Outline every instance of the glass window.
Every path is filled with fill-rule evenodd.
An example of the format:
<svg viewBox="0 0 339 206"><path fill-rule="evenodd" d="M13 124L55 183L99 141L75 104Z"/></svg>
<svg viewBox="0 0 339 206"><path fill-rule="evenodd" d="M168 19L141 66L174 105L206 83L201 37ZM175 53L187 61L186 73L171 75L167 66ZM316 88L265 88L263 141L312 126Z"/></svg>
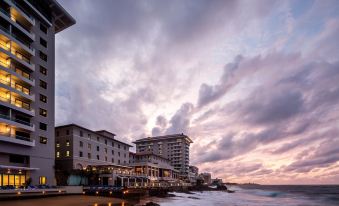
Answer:
<svg viewBox="0 0 339 206"><path fill-rule="evenodd" d="M66 140L66 146L70 146L70 141L68 140Z"/></svg>
<svg viewBox="0 0 339 206"><path fill-rule="evenodd" d="M79 145L81 146L79 147L83 147L83 142L81 140Z"/></svg>
<svg viewBox="0 0 339 206"><path fill-rule="evenodd" d="M40 143L43 144L47 144L47 138L42 136L40 136Z"/></svg>
<svg viewBox="0 0 339 206"><path fill-rule="evenodd" d="M47 89L47 83L44 81L42 80L41 79L39 84L41 88L46 89Z"/></svg>
<svg viewBox="0 0 339 206"><path fill-rule="evenodd" d="M42 116L47 117L47 110L40 108L39 109L39 114Z"/></svg>
<svg viewBox="0 0 339 206"><path fill-rule="evenodd" d="M39 124L39 128L42 130L46 131L47 129L47 124L43 123L40 122Z"/></svg>
<svg viewBox="0 0 339 206"><path fill-rule="evenodd" d="M40 59L41 59L47 62L47 55L41 51L39 51L39 55Z"/></svg>
<svg viewBox="0 0 339 206"><path fill-rule="evenodd" d="M80 158L81 157L83 157L83 152L81 150L79 153Z"/></svg>
<svg viewBox="0 0 339 206"><path fill-rule="evenodd" d="M46 103L47 103L47 97L44 95L40 94L40 101Z"/></svg>
<svg viewBox="0 0 339 206"><path fill-rule="evenodd" d="M44 39L40 37L40 45L41 45L46 48L47 48L47 41Z"/></svg>
<svg viewBox="0 0 339 206"><path fill-rule="evenodd" d="M88 159L91 159L91 153L88 153Z"/></svg>
<svg viewBox="0 0 339 206"><path fill-rule="evenodd" d="M43 33L47 34L48 30L47 27L40 23L40 29Z"/></svg>
<svg viewBox="0 0 339 206"><path fill-rule="evenodd" d="M44 75L47 75L47 69L44 67L40 65L40 73Z"/></svg>
<svg viewBox="0 0 339 206"><path fill-rule="evenodd" d="M66 151L66 157L70 157L70 151Z"/></svg>
<svg viewBox="0 0 339 206"><path fill-rule="evenodd" d="M3 174L3 185L5 186L9 185L8 179L9 177L9 175L5 174Z"/></svg>
<svg viewBox="0 0 339 206"><path fill-rule="evenodd" d="M60 151L56 152L56 157L59 158L60 156L60 152L58 152Z"/></svg>
<svg viewBox="0 0 339 206"><path fill-rule="evenodd" d="M80 137L83 137L83 131L80 130Z"/></svg>
<svg viewBox="0 0 339 206"><path fill-rule="evenodd" d="M45 176L40 176L39 179L39 184L41 185L45 185L47 182L47 180Z"/></svg>

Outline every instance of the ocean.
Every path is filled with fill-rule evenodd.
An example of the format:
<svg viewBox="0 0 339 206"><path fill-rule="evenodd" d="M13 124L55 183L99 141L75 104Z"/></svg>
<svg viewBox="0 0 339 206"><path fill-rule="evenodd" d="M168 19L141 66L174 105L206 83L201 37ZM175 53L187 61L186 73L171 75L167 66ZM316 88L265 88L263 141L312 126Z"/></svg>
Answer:
<svg viewBox="0 0 339 206"><path fill-rule="evenodd" d="M229 193L218 191L192 192L195 194L177 193L172 193L176 197L160 198L151 197L141 201L138 205L141 205L151 201L159 204L162 206L210 206L208 205L215 206L339 206L339 185L314 186L292 185L243 185L241 186L229 186L228 188L235 191L235 193Z"/></svg>

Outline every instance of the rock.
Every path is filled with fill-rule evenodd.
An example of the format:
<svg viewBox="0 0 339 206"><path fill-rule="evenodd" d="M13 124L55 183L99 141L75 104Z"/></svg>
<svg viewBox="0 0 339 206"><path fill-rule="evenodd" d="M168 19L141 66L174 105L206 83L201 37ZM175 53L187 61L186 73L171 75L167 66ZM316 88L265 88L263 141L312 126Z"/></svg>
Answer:
<svg viewBox="0 0 339 206"><path fill-rule="evenodd" d="M145 206L161 206L158 204L153 202L149 202L144 205Z"/></svg>

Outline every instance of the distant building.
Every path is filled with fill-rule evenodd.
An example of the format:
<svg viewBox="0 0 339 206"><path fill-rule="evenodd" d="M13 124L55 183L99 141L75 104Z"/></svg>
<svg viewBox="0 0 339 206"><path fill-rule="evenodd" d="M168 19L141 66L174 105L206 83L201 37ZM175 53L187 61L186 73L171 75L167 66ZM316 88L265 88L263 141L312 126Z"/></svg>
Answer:
<svg viewBox="0 0 339 206"><path fill-rule="evenodd" d="M137 153L150 152L161 156L171 161L171 165L175 168L173 169L180 171L180 174L187 176L189 172L189 150L190 144L194 142L187 136L183 134L174 134L170 135L151 137L140 139L135 141Z"/></svg>
<svg viewBox="0 0 339 206"><path fill-rule="evenodd" d="M81 171L81 170L85 171L89 169L97 170L99 168L105 168L105 166L112 170L119 170L123 169L130 170L133 168L128 167L129 161L129 148L133 146L115 139L115 134L109 132L104 130L98 131L93 131L75 124L70 124L61 126L55 128L56 137L55 142L55 151L57 178L60 184L65 184L67 178L68 184L75 184L80 181L78 176L74 175L66 178L62 176L66 171L69 172L76 170ZM108 178L104 177L100 178L101 182L108 184Z"/></svg>
<svg viewBox="0 0 339 206"><path fill-rule="evenodd" d="M175 170L173 166L171 164L170 160L158 155L148 152L136 153L130 152L130 162L129 166L134 168L134 172L138 175L145 175L152 181L169 181L174 180L178 178L179 171Z"/></svg>
<svg viewBox="0 0 339 206"><path fill-rule="evenodd" d="M204 184L210 185L211 183L211 173L201 173L200 175L204 181Z"/></svg>
<svg viewBox="0 0 339 206"><path fill-rule="evenodd" d="M219 178L216 178L211 180L211 184L216 185L222 185L223 184L223 180Z"/></svg>
<svg viewBox="0 0 339 206"><path fill-rule="evenodd" d="M189 171L188 178L190 183L194 185L197 183L197 179L199 174L199 171L198 167L194 166L189 166Z"/></svg>
<svg viewBox="0 0 339 206"><path fill-rule="evenodd" d="M55 94L55 48L56 34L73 25L75 21L65 9L55 0L0 0L0 11L0 186L11 185L17 187L21 186L29 182L34 185L42 184L55 185L54 164L55 160L54 156Z"/></svg>

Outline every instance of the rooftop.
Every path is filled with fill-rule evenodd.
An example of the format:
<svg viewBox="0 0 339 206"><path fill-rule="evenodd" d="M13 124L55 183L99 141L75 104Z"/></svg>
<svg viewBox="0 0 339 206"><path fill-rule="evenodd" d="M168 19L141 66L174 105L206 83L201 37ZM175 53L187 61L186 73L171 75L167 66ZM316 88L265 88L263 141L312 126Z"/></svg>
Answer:
<svg viewBox="0 0 339 206"><path fill-rule="evenodd" d="M52 10L53 15L55 22L54 21L55 27L55 33L57 33L75 24L76 22L74 18L55 0L45 0L48 5Z"/></svg>
<svg viewBox="0 0 339 206"><path fill-rule="evenodd" d="M54 129L59 129L67 127L76 127L87 131L93 133L97 134L106 138L108 138L125 145L129 147L133 147L133 146L124 142L118 140L113 137L111 137L108 135L104 135L103 132L105 132L112 135L117 136L113 133L109 132L105 130L95 131L89 129L78 125L73 123L70 124L62 125L54 127L56 128Z"/></svg>
<svg viewBox="0 0 339 206"><path fill-rule="evenodd" d="M183 134L183 133L179 134L175 134L160 136L150 137L139 139L133 142L134 143L146 142L151 141L161 140L174 139L179 138L183 138L187 139L190 143L194 143L193 142L188 136Z"/></svg>

